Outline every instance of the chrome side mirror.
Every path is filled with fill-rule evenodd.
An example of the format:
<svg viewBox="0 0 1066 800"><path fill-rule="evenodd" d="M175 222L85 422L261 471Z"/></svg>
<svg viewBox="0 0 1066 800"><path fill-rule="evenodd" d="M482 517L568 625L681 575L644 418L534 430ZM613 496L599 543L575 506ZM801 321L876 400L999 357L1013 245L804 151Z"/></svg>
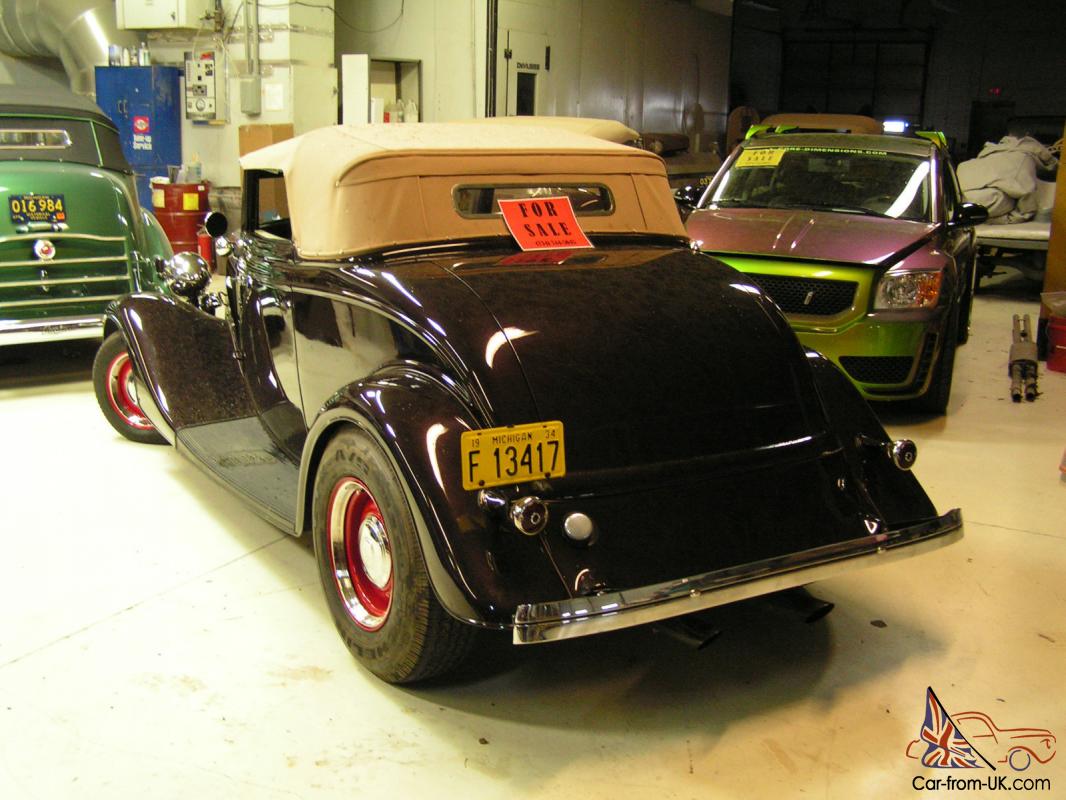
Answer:
<svg viewBox="0 0 1066 800"><path fill-rule="evenodd" d="M676 203L680 206L690 210L695 209L703 192L704 187L691 185L686 186L675 189L673 194Z"/></svg>
<svg viewBox="0 0 1066 800"><path fill-rule="evenodd" d="M175 254L168 260L164 269L164 277L168 286L173 293L195 303L210 281L211 273L209 265L200 255L190 252L180 252Z"/></svg>
<svg viewBox="0 0 1066 800"><path fill-rule="evenodd" d="M951 220L951 224L956 227L968 227L982 224L987 221L989 215L987 209L983 206L979 204L970 202L963 202L956 210L954 218Z"/></svg>

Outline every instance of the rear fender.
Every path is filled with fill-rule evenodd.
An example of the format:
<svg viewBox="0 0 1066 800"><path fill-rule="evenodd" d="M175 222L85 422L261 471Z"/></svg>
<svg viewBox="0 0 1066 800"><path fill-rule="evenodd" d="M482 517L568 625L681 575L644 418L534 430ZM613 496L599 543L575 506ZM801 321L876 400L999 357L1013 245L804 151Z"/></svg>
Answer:
<svg viewBox="0 0 1066 800"><path fill-rule="evenodd" d="M455 618L485 627L504 628L511 624L513 610L530 597L566 597L566 592L539 538L523 536L501 518L495 518L478 506L477 492L463 490L460 471L460 433L477 427L474 416L449 388L428 375L407 368L377 375L346 387L333 396L311 427L303 451L296 512L297 534L311 530L314 480L323 451L334 434L343 426L354 426L375 439L389 457L403 484L417 527L422 552L435 594L443 607Z"/></svg>
<svg viewBox="0 0 1066 800"><path fill-rule="evenodd" d="M161 225L153 214L145 209L141 209L144 237L144 251L141 256L137 278L137 291L163 289L162 280L155 259L168 259L174 254L168 239Z"/></svg>
<svg viewBox="0 0 1066 800"><path fill-rule="evenodd" d="M832 431L838 439L852 472L861 484L861 488L889 528L896 528L937 517L935 508L913 473L897 468L884 450L862 442L889 442L889 436L869 406L851 382L837 366L816 351L808 349L806 353Z"/></svg>

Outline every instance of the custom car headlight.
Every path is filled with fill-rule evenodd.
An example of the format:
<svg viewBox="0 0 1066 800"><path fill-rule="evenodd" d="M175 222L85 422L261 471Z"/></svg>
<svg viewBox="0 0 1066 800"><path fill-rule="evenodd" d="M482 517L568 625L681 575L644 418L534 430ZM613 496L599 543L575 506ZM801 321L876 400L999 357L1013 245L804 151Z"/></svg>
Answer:
<svg viewBox="0 0 1066 800"><path fill-rule="evenodd" d="M907 271L893 272L889 271L882 277L877 287L874 305L874 309L910 309L933 308L938 304L943 275L942 271Z"/></svg>

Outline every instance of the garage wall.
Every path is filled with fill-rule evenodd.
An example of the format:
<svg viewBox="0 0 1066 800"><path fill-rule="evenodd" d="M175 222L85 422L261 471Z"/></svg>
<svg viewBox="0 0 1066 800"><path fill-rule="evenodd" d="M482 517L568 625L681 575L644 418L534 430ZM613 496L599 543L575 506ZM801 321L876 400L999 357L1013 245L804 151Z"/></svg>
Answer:
<svg viewBox="0 0 1066 800"><path fill-rule="evenodd" d="M500 51L508 29L545 35L551 48L551 70L537 79L550 79L549 100L538 109L540 113L618 119L642 131L668 132L705 130L716 135L724 130L728 84L730 21L728 2L693 4L679 0L499 0ZM338 0L337 61L342 53L369 53L373 59L423 59L423 119L432 121L468 118L484 114L485 0L429 0L406 3L400 18L401 1L366 3L355 0Z"/></svg>
<svg viewBox="0 0 1066 800"><path fill-rule="evenodd" d="M483 115L484 101L485 52L487 3L483 0L378 0L372 3L361 0L336 0L335 63L340 64L342 53L369 53L372 59L405 61L421 60L423 106L420 110L423 121L439 121L470 118Z"/></svg>
<svg viewBox="0 0 1066 800"><path fill-rule="evenodd" d="M1066 72L1063 55L1063 41L1066 36L1066 14L1060 0L1028 0L1024 3L1003 3L990 0L971 0L964 4L965 11L940 18L933 46L926 104L928 122L952 134L958 139L961 151L967 149L971 103L976 100L994 100L1014 103L1014 114L1018 116L1066 116ZM990 94L997 88L999 95Z"/></svg>
<svg viewBox="0 0 1066 800"><path fill-rule="evenodd" d="M972 102L990 99L1014 104L1015 116L1066 115L1066 71L1062 67L1062 42L1066 34L1066 17L1060 0L1028 0L1023 3L1005 3L1000 0L881 0L859 3L848 0L741 0L734 5L734 44L732 68L733 106L745 100L764 114L802 109L780 108L784 41L820 36L843 41L865 36L868 41L881 35L897 39L908 34L931 40L923 106L923 124L943 130L957 144L956 152L966 152ZM857 108L818 108L853 113Z"/></svg>
<svg viewBox="0 0 1066 800"><path fill-rule="evenodd" d="M578 87L574 92L559 94L567 113L620 119L638 130L661 132L696 132L703 130L716 136L724 131L728 86L730 35L730 17L670 0L584 0L581 5L579 56L569 74L564 73L562 84ZM564 61L564 70L572 66Z"/></svg>
<svg viewBox="0 0 1066 800"><path fill-rule="evenodd" d="M242 5L241 0L223 0L228 29L225 40L206 31L155 31L147 33L154 63L184 68L184 52L193 48L216 49L220 79L219 91L225 96L226 121L218 123L193 122L182 115L182 151L184 161L200 160L205 177L218 187L235 187L240 185L239 153L239 130L242 125L292 123L296 134L337 122L336 71L332 62L334 15L318 4L304 5L276 2L262 2L259 8L262 91L261 114L248 115L241 111L240 93L242 76L246 75Z"/></svg>
<svg viewBox="0 0 1066 800"><path fill-rule="evenodd" d="M733 33L731 57L730 100L731 107L750 105L759 110L763 115L780 107L780 96L783 44L781 15L773 9L759 5L739 4L733 16Z"/></svg>

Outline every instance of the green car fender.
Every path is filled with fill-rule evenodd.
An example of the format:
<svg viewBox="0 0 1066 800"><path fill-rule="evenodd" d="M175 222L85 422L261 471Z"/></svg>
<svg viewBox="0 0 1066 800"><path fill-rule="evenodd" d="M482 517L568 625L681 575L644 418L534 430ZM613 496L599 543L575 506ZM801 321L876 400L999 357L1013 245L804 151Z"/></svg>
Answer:
<svg viewBox="0 0 1066 800"><path fill-rule="evenodd" d="M141 218L144 240L144 247L143 252L138 260L137 291L149 289L165 291L165 282L159 272L158 259L167 260L174 254L169 241L161 225L152 213L142 208L141 213Z"/></svg>

